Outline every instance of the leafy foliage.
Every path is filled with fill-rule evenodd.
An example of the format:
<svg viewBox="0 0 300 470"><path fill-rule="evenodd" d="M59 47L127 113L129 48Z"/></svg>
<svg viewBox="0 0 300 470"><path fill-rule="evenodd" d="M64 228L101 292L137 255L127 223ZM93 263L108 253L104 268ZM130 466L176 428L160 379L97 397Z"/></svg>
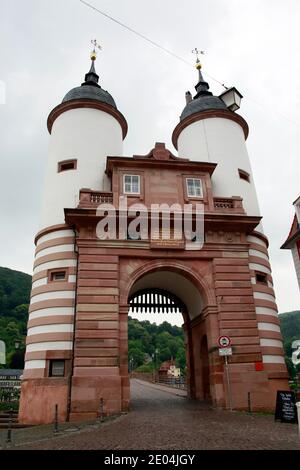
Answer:
<svg viewBox="0 0 300 470"><path fill-rule="evenodd" d="M130 368L148 372L159 366L163 361L174 359L183 372L186 365L184 339L182 329L177 326L172 325L166 321L159 325L145 321L140 321L129 317L128 324L128 353ZM151 361L147 365L146 361Z"/></svg>
<svg viewBox="0 0 300 470"><path fill-rule="evenodd" d="M13 368L22 368L24 363L24 350L15 352L15 341L19 340L21 345L24 344L27 326L28 308L31 286L31 276L27 274L6 268L0 267L0 339L6 343L7 362L6 366Z"/></svg>

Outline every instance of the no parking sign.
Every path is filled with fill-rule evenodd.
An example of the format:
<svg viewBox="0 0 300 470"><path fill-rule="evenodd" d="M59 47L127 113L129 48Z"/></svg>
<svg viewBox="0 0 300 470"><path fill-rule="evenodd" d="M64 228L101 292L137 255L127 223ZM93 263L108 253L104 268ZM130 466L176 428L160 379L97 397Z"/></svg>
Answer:
<svg viewBox="0 0 300 470"><path fill-rule="evenodd" d="M229 348L231 345L231 339L227 336L223 335L218 338L218 344L220 348Z"/></svg>

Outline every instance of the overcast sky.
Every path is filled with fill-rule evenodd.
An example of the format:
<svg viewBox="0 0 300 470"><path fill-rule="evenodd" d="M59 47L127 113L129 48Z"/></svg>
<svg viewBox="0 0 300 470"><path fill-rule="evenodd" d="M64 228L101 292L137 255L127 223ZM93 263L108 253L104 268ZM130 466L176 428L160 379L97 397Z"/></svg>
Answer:
<svg viewBox="0 0 300 470"><path fill-rule="evenodd" d="M163 142L175 153L170 137L185 104L185 90L192 90L198 77L195 69L158 49L85 6L78 0L0 0L0 79L6 86L6 103L0 105L1 199L0 265L30 273L32 269L34 249L33 238L39 227L39 212L49 137L46 126L46 119L52 108L59 104L67 91L81 83L89 67L90 40L96 37L104 49L96 63L101 85L112 94L120 111L125 115L129 125L129 132L125 142L125 155L148 153L156 141ZM203 71L229 86L235 85L244 96L240 113L249 123L250 133L247 143L266 233L270 241L270 254L279 312L300 309L300 299L291 253L280 249L288 234L294 213L292 203L300 193L299 181L300 173L299 155L300 151L300 51L299 30L300 0L187 0L183 2L175 0L88 0L90 3L179 55L192 64L194 60L191 51L195 46L206 51L203 61ZM206 76L215 95L222 92L222 87Z"/></svg>

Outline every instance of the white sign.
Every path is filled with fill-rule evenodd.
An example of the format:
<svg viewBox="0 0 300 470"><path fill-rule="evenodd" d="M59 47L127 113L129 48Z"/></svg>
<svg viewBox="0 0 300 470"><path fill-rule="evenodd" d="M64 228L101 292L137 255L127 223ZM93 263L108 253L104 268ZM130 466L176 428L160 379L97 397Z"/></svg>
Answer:
<svg viewBox="0 0 300 470"><path fill-rule="evenodd" d="M220 336L218 339L218 343L220 348L225 348L230 347L231 343L231 339L227 336Z"/></svg>
<svg viewBox="0 0 300 470"><path fill-rule="evenodd" d="M4 342L5 341L0 340L0 364L6 364L6 346Z"/></svg>
<svg viewBox="0 0 300 470"><path fill-rule="evenodd" d="M220 348L219 351L219 355L222 356L228 356L232 355L232 348Z"/></svg>

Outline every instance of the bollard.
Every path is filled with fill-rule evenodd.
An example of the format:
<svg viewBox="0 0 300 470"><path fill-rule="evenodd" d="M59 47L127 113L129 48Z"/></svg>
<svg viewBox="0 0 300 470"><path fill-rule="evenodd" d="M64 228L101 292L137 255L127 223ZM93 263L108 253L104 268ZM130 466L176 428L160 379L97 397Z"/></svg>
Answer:
<svg viewBox="0 0 300 470"><path fill-rule="evenodd" d="M298 419L298 426L299 436L300 434L300 402L296 402L297 411Z"/></svg>
<svg viewBox="0 0 300 470"><path fill-rule="evenodd" d="M56 403L55 407L54 422L54 434L57 434L59 432L58 427L58 406Z"/></svg>
<svg viewBox="0 0 300 470"><path fill-rule="evenodd" d="M248 392L248 413L250 414L252 413L251 402L251 392Z"/></svg>
<svg viewBox="0 0 300 470"><path fill-rule="evenodd" d="M99 414L100 422L102 422L104 418L104 401L102 397L100 399Z"/></svg>
<svg viewBox="0 0 300 470"><path fill-rule="evenodd" d="M9 411L9 423L7 432L7 436L6 443L8 443L8 444L12 442L12 414L13 410L11 408Z"/></svg>

